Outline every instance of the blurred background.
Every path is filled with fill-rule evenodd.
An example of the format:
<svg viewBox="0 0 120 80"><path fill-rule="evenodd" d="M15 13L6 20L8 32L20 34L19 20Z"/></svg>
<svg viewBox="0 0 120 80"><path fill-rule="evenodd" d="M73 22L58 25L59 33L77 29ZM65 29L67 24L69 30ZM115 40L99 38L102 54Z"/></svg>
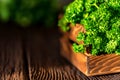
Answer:
<svg viewBox="0 0 120 80"><path fill-rule="evenodd" d="M59 40L61 35L59 32L57 24L59 15L64 12L64 6L68 4L71 0L0 0L0 80L53 80L58 78L61 74L57 74L56 72L60 71L64 71L61 66L65 67L64 66L64 60L61 56L60 58L60 42ZM48 73L46 72L51 71L50 74L49 72L50 77L51 78L47 77ZM45 76L45 77L50 79L44 79L44 74ZM43 71L43 67L45 72L41 72L42 69ZM54 75L51 75L51 73L52 71ZM32 79L30 75L34 76L33 77ZM44 73L42 76L40 74ZM51 79L52 77L53 76L53 79ZM39 76L39 79L35 79L38 78ZM34 71L33 72L33 73L30 72ZM38 77L35 76L38 75ZM36 73L35 75L33 74Z"/></svg>
<svg viewBox="0 0 120 80"><path fill-rule="evenodd" d="M9 26L12 25L16 25L20 27L35 27L36 25L40 27L55 27L57 25L58 17L59 14L64 11L64 9L65 5L66 5L73 0L0 0L0 24L9 24Z"/></svg>

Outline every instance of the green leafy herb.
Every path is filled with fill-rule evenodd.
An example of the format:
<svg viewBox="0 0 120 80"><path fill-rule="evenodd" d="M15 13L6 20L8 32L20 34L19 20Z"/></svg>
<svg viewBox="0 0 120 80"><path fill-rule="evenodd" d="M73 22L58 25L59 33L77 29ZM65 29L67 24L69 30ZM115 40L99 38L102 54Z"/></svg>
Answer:
<svg viewBox="0 0 120 80"><path fill-rule="evenodd" d="M105 53L109 54L112 53L120 54L120 0L86 0L74 0L66 9L66 11L63 17L63 21L62 18L59 22L60 26L63 27L63 26L67 28L69 26L65 25L69 23L75 23L73 24L79 23L83 25L86 31L86 33L79 33L76 39L77 41L81 41L81 40L85 43L79 45L75 43L73 43L73 50L76 52L85 52L85 48L89 46L91 46L90 54L91 53L93 55L99 55ZM63 23L65 24L62 24Z"/></svg>
<svg viewBox="0 0 120 80"><path fill-rule="evenodd" d="M77 41L81 41L84 40L85 36L84 33L80 32L77 36Z"/></svg>
<svg viewBox="0 0 120 80"><path fill-rule="evenodd" d="M80 44L82 45L75 44L77 43L73 43L73 50L77 53L82 52L80 53L84 53L85 52L85 48L84 45Z"/></svg>

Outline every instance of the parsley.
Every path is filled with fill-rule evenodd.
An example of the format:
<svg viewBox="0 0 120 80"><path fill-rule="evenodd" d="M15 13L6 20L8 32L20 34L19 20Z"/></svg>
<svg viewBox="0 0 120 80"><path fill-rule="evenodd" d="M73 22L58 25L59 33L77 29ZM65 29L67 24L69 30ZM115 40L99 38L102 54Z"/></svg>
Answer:
<svg viewBox="0 0 120 80"><path fill-rule="evenodd" d="M86 31L86 33L79 33L76 39L77 41L81 41L81 40L85 43L83 44L79 44L73 43L73 50L76 52L85 52L86 48L86 47L91 46L90 54L91 53L93 55L107 54L113 53L120 54L120 0L86 0L76 0L71 3L71 4L67 6L65 13L63 17L59 22L59 26L67 28L69 26L65 25L69 23L75 24L78 23L84 25L84 27ZM66 30L67 32L67 29Z"/></svg>

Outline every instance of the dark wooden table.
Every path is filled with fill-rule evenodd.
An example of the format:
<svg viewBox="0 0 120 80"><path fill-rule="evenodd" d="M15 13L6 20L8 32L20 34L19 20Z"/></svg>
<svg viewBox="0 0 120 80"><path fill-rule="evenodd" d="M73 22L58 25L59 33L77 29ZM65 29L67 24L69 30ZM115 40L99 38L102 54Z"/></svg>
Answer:
<svg viewBox="0 0 120 80"><path fill-rule="evenodd" d="M120 73L114 74L104 75L100 76L88 77L83 74L65 59L60 55L60 44L59 40L61 36L58 30L56 29L50 29L36 28L24 29L26 30L15 28L1 28L0 31L0 80L120 80Z"/></svg>

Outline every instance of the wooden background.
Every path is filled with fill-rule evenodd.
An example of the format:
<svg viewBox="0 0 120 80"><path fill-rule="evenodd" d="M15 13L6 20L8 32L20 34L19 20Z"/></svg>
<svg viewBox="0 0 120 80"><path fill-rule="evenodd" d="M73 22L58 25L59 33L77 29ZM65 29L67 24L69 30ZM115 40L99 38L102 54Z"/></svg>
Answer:
<svg viewBox="0 0 120 80"><path fill-rule="evenodd" d="M18 28L12 28L6 27L8 28L3 27L1 28L0 29L0 80L120 80L120 73L107 75L97 76L92 77L88 77L83 74L65 59L64 58L60 56L60 44L59 39L61 36L60 31L59 33L58 29L53 29L35 28L24 29Z"/></svg>

